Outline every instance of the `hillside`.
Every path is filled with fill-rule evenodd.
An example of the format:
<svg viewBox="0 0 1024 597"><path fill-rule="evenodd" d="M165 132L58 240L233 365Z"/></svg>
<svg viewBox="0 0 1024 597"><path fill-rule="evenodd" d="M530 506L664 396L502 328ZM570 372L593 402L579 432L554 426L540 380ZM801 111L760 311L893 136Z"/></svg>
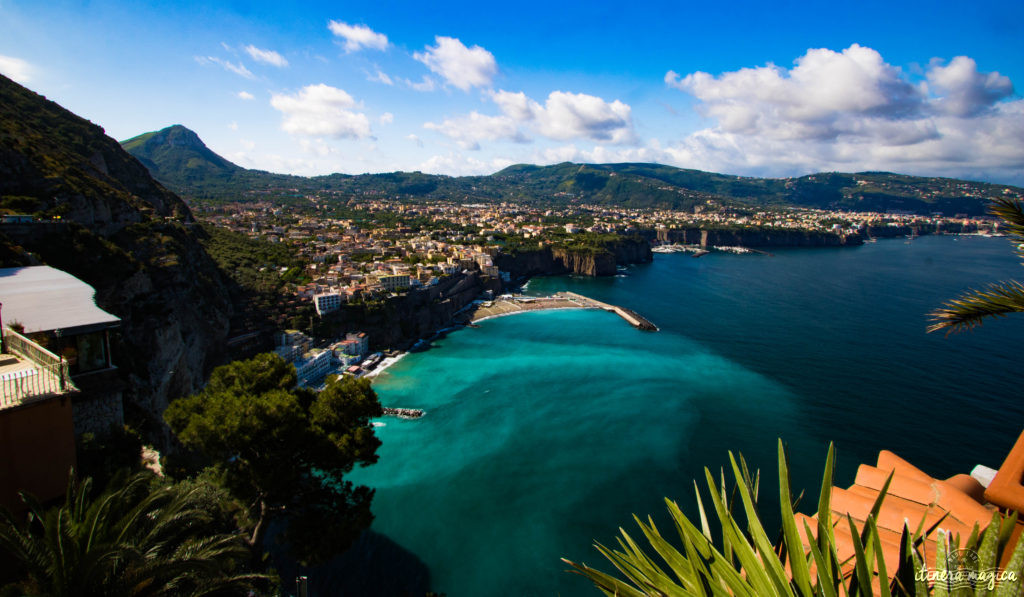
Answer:
<svg viewBox="0 0 1024 597"><path fill-rule="evenodd" d="M982 215L985 211L986 199L1001 194L1008 186L943 178L918 177L878 172L850 173L822 173L787 179L741 177L646 163L600 164L513 165L489 176L452 177L411 172L305 177L267 173L238 167L210 151L194 133L179 125L126 140L122 145L151 169L155 178L187 197L217 201L236 201L270 196L278 199L323 192L346 195L373 195L421 200L442 199L473 202L505 201L562 206L576 201L631 208L663 208L688 210L709 200L751 206L791 205L808 207L868 211L898 210L907 212ZM1024 193L1022 189L1010 187L1016 193Z"/></svg>
<svg viewBox="0 0 1024 597"><path fill-rule="evenodd" d="M124 386L125 412L131 423L147 432L150 440L160 443L166 437L161 414L171 398L197 390L210 367L222 352L232 313L231 284L200 244L201 228L194 225L191 212L181 199L153 180L146 168L122 149L104 130L0 75L0 209L9 213L30 213L46 219L60 217L58 222L0 226L0 267L46 264L65 270L94 286L99 306L123 319L120 329L113 339L113 358Z"/></svg>

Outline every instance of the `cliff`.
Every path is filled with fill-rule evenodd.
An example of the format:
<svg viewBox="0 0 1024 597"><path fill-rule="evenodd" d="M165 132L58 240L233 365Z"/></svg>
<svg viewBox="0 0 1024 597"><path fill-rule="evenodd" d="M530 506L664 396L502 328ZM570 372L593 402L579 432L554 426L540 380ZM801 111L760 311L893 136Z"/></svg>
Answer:
<svg viewBox="0 0 1024 597"><path fill-rule="evenodd" d="M194 225L191 211L180 199L152 179L145 167L122 150L102 129L0 75L0 207L18 213L33 213L42 218L60 218L60 223L0 226L0 260L5 267L45 263L68 272L95 287L97 305L121 318L123 323L112 339L112 356L122 383L125 412L129 422L146 431L147 439L162 445L168 437L161 413L172 398L198 390L222 349L232 311L229 282L200 244L201 229Z"/></svg>
<svg viewBox="0 0 1024 597"><path fill-rule="evenodd" d="M596 246L579 247L565 246L548 246L532 250L522 250L509 254L504 253L495 257L495 263L500 270L510 272L513 280L536 275L550 275L573 274L592 276L607 276L616 274L616 266L650 262L652 258L651 246L647 239L636 237L621 237L611 242L604 242Z"/></svg>
<svg viewBox="0 0 1024 597"><path fill-rule="evenodd" d="M732 228L709 229L692 228L688 229L663 229L646 231L646 236L653 236L655 241L684 244L697 244L705 247L714 246L773 247L826 247L853 246L863 244L864 240L859 234L845 235L835 233L796 229Z"/></svg>
<svg viewBox="0 0 1024 597"><path fill-rule="evenodd" d="M416 340L427 337L449 324L456 313L477 298L486 290L500 291L499 281L485 277L476 270L465 274L458 274L444 279L436 286L410 291L406 294L375 302L350 304L322 319L317 325L316 333L323 336L337 336L346 331L359 330L369 333L372 350L396 348L407 348Z"/></svg>

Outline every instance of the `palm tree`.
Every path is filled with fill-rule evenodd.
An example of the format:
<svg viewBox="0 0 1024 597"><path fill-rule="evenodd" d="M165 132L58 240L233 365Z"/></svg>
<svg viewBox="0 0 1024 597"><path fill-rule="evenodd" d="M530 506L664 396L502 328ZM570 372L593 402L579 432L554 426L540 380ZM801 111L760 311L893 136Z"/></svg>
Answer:
<svg viewBox="0 0 1024 597"><path fill-rule="evenodd" d="M5 552L20 565L24 579L9 589L20 595L153 597L167 595L243 595L269 578L263 575L238 573L239 565L251 555L241 534L222 534L211 528L209 510L199 488L165 484L149 472L114 479L107 491L90 500L91 478L77 483L72 472L64 503L47 511L31 496L21 495L29 509L26 519L22 525L6 510L0 516L0 552Z"/></svg>
<svg viewBox="0 0 1024 597"><path fill-rule="evenodd" d="M948 302L942 307L931 313L932 324L928 328L929 332L946 329L948 333L968 330L982 323L984 319L991 317L1001 317L1014 312L1024 312L1024 284L1011 280L990 285L986 290L974 290ZM1002 219L1010 236L1017 245L1017 252L1024 260L1024 205L1020 200L1006 197L994 199L989 211Z"/></svg>

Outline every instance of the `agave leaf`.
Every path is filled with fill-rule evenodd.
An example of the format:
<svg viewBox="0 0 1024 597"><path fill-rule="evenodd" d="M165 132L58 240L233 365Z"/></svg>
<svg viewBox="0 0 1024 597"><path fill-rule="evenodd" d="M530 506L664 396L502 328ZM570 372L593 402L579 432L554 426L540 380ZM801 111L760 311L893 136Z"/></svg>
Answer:
<svg viewBox="0 0 1024 597"><path fill-rule="evenodd" d="M855 576L852 582L850 591L851 595L867 595L869 596L873 594L871 583L872 571L873 567L862 543L860 535L852 518L848 514L846 518L849 524L851 537L854 548ZM865 522L866 529L869 525ZM869 521L872 517L869 514Z"/></svg>
<svg viewBox="0 0 1024 597"><path fill-rule="evenodd" d="M817 592L824 597L838 597L837 592L837 588L839 585L839 579L834 578L830 571L833 570L831 563L832 558L830 553L828 558L825 557L815 541L809 541L810 549L815 565L818 581ZM807 536L812 536L811 530L808 524L804 521L805 532Z"/></svg>
<svg viewBox="0 0 1024 597"><path fill-rule="evenodd" d="M749 533L758 554L763 562L763 566L775 589L775 593L781 595L788 593L789 581L782 564L775 555L774 550L761 524L749 487L741 483L739 489L740 496L746 512ZM730 451L730 459L736 478L742 478L741 469L734 455Z"/></svg>
<svg viewBox="0 0 1024 597"><path fill-rule="evenodd" d="M888 582L888 576L881 541L876 523L874 517L869 517L865 524L869 529L869 536L873 544L875 552L880 589L880 597L892 597Z"/></svg>
<svg viewBox="0 0 1024 597"><path fill-rule="evenodd" d="M1024 540L1018 539L1017 544L1004 572L1014 574L1017 580L1009 580L999 583L996 589L995 597L1018 597L1024 593Z"/></svg>
<svg viewBox="0 0 1024 597"><path fill-rule="evenodd" d="M792 506L792 498L789 480L789 469L784 447L781 438L778 443L778 458L780 491L779 496L785 549L783 553L788 553L793 582L800 594L808 597L813 596L807 562Z"/></svg>

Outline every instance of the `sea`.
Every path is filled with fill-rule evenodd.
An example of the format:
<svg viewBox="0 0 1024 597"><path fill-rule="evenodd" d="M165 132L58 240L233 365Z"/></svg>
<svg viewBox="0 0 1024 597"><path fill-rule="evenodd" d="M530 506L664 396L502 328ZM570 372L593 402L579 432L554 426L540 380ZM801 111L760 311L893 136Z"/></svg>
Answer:
<svg viewBox="0 0 1024 597"><path fill-rule="evenodd" d="M562 557L614 572L593 544L615 545L619 528L638 536L633 516L652 517L666 535L675 535L663 500L674 499L687 514L696 516L695 484L706 492L705 467L718 477L733 451L760 473L760 507L769 525L778 521L777 446L780 438L787 448L794 491L805 491L797 509L813 514L828 446L834 444L838 461L835 485L850 486L859 463L874 464L879 450L891 450L937 478L970 472L977 463L997 468L1024 427L1024 387L1020 355L1024 316L989 321L969 334L926 333L929 311L966 290L1004 279L1024 278L1024 271L1009 239L972 236L924 236L912 240L890 239L851 248L779 249L770 254L655 254L653 263L630 266L613 278L547 277L531 279L524 292L538 296L568 290L637 311L661 328L656 333L637 330L613 313L593 310L543 311L490 319L435 340L427 351L408 355L373 381L382 405L426 410L419 420L379 419L379 463L352 472L349 480L375 488L373 532L409 556L396 565L426 571L430 588L452 597L490 595L600 595L586 579L568 572Z"/></svg>

